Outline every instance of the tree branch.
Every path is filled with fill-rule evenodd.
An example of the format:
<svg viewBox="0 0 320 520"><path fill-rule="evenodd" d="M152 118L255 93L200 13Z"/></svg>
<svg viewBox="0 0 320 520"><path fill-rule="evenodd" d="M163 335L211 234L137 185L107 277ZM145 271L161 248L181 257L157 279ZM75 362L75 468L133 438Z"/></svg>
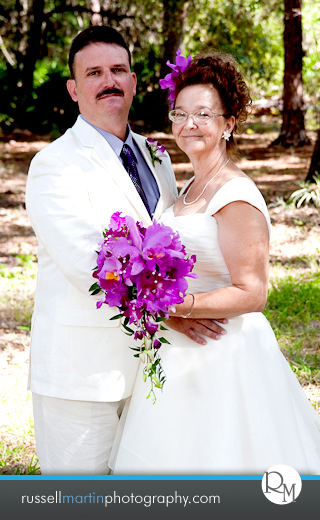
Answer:
<svg viewBox="0 0 320 520"><path fill-rule="evenodd" d="M8 51L1 35L0 36L0 48L8 62L12 67L16 64L15 60L13 59Z"/></svg>

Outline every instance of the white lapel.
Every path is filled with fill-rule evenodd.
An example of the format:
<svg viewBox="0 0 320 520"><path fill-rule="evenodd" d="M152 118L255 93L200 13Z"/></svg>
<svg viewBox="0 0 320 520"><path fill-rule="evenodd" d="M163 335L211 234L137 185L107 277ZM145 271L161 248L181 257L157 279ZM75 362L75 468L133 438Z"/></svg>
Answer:
<svg viewBox="0 0 320 520"><path fill-rule="evenodd" d="M109 144L101 134L79 116L73 128L81 143L88 151L91 155L91 159L99 163L105 170L129 201L134 208L138 215L139 220L142 220L146 225L150 225L151 221L150 217L142 201L127 172Z"/></svg>
<svg viewBox="0 0 320 520"><path fill-rule="evenodd" d="M146 137L132 132L133 137L139 148L141 152L157 183L159 190L160 196L156 207L154 213L154 218L158 218L161 214L163 210L163 186L161 181L162 177L160 172L161 168L161 165L159 161L155 161L155 166L153 166L151 156L149 151L146 145Z"/></svg>

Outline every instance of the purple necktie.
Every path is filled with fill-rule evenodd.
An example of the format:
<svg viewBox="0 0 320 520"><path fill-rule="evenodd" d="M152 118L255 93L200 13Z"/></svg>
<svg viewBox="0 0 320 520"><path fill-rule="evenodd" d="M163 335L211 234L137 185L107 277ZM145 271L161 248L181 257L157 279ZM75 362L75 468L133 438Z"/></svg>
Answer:
<svg viewBox="0 0 320 520"><path fill-rule="evenodd" d="M123 161L124 166L128 173L132 181L144 204L150 216L151 214L148 202L146 196L142 187L139 175L137 168L137 161L133 151L130 146L124 144L120 156Z"/></svg>

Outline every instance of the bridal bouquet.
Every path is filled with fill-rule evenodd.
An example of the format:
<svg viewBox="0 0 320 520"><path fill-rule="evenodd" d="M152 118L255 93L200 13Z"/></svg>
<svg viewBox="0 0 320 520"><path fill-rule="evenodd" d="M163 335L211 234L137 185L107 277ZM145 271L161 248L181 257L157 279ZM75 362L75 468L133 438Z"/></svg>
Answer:
<svg viewBox="0 0 320 520"><path fill-rule="evenodd" d="M97 265L94 269L93 277L97 280L89 290L94 295L102 291L105 297L96 303L98 308L105 304L118 307L120 313L110 319L120 319L124 332L140 342L139 346L131 347L135 352L134 357L140 357L144 364L143 375L144 381L150 378L151 386L150 394L156 400L154 388L162 388L166 378L161 365L159 350L162 343L169 343L164 337L155 337L158 330L167 330L161 323L169 317L168 310L174 311L176 304L182 303L188 286L186 277L196 278L197 274L191 273L196 259L195 254L188 258L178 234L169 227L155 221L147 228L129 216L122 217L120 212L115 212L111 217L109 228L104 231L104 240L99 246ZM135 332L131 327L135 326Z"/></svg>

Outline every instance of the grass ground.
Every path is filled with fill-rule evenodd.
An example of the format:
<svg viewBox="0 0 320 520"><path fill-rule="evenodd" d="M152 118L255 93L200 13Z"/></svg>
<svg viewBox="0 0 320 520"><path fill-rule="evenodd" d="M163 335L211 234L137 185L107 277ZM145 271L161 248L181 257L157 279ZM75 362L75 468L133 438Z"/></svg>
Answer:
<svg viewBox="0 0 320 520"><path fill-rule="evenodd" d="M273 226L270 261L270 285L269 298L265 313L274 329L282 350L312 403L320 415L320 252L320 212L312 207L295 208L283 202L306 175L312 152L312 145L295 151L268 147L277 134L270 132L256 133L252 124L239 142L242 155L238 162L239 166L255 181L267 201ZM35 286L36 260L36 239L28 222L24 206L24 194L27 170L32 156L47 143L41 141L19 142L13 141L0 143L0 290L0 474L31 474L39 472L34 442L31 397L26 388L30 339L29 332ZM172 157L178 188L182 186L192 174L191 166L186 157L175 146L172 136L157 134L157 138L165 145Z"/></svg>
<svg viewBox="0 0 320 520"><path fill-rule="evenodd" d="M39 472L39 468L35 448L33 427L31 393L27 391L27 376L30 339L29 334L35 286L36 266L35 257L27 254L27 261L22 262L16 267L8 269L2 265L0 272L0 327L0 372L1 376L0 391L0 473L19 474L31 474Z"/></svg>
<svg viewBox="0 0 320 520"><path fill-rule="evenodd" d="M273 327L281 349L292 369L303 386L309 398L320 415L320 347L319 343L320 333L320 271L296 276L289 275L283 278L272 280L267 305L264 313Z"/></svg>

